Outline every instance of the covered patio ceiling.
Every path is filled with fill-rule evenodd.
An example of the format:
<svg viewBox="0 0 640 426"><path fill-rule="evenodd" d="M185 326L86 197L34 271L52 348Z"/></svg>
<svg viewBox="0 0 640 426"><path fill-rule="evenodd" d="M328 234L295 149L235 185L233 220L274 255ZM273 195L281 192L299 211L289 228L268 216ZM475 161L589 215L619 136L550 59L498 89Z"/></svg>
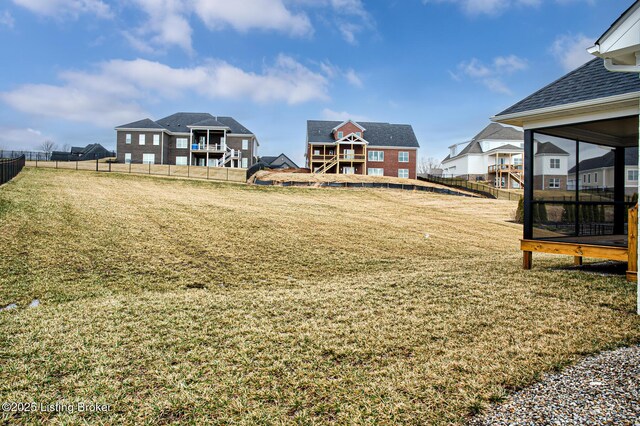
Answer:
<svg viewBox="0 0 640 426"><path fill-rule="evenodd" d="M639 119L638 115L580 123L535 129L531 129L537 134L542 134L601 145L613 147L633 147L638 146L639 128Z"/></svg>

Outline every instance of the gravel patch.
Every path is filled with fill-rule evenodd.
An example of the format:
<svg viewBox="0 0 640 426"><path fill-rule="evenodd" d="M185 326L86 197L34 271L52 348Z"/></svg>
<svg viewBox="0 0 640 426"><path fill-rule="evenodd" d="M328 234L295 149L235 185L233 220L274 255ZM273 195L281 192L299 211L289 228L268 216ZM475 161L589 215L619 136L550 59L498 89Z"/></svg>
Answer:
<svg viewBox="0 0 640 426"><path fill-rule="evenodd" d="M494 405L482 415L471 419L470 425L619 425L640 425L640 345L603 353L587 358L576 365L565 369L561 373L545 375L539 383L512 394L504 403Z"/></svg>

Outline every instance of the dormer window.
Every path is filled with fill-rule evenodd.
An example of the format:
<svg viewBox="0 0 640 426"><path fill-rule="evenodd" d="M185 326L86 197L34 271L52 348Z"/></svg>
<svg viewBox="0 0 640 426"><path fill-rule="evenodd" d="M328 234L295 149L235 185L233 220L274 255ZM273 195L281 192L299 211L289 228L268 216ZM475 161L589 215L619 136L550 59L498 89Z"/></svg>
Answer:
<svg viewBox="0 0 640 426"><path fill-rule="evenodd" d="M358 137L362 137L362 132L356 132L356 136Z"/></svg>
<svg viewBox="0 0 640 426"><path fill-rule="evenodd" d="M338 131L337 135L338 134L337 138L338 136L338 139L342 139L344 136L343 132L342 131Z"/></svg>

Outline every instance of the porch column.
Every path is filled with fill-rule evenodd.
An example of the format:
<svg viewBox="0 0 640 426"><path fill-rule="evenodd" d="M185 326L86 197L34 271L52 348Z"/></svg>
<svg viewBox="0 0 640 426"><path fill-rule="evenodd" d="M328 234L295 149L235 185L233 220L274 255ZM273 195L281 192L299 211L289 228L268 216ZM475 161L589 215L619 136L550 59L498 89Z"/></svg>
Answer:
<svg viewBox="0 0 640 426"><path fill-rule="evenodd" d="M619 235L624 234L625 212L625 207L624 203L625 199L625 148L619 147L614 150L614 229L614 233Z"/></svg>
<svg viewBox="0 0 640 426"><path fill-rule="evenodd" d="M193 129L190 129L189 148L189 164L191 167L192 163L192 152L193 134Z"/></svg>
<svg viewBox="0 0 640 426"><path fill-rule="evenodd" d="M524 196L524 201L523 205L524 211L524 222L523 239L533 239L533 198L534 190L533 186L534 176L534 130L525 130L524 135L524 175L525 179Z"/></svg>

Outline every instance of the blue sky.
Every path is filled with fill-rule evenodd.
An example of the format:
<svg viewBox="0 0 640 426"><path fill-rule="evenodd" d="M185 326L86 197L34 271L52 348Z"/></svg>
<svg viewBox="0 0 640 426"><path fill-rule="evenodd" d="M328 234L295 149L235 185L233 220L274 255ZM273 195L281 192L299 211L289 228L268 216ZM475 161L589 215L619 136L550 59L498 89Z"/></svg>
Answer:
<svg viewBox="0 0 640 426"><path fill-rule="evenodd" d="M397 1L324 0L0 0L0 53L4 59L0 71L0 147L7 149L35 149L44 140L53 140L59 147L99 142L108 147L115 147L115 126L147 117L157 119L181 110L234 116L258 136L262 156L285 152L303 165L306 119L348 119L412 124L421 145L421 156L445 157L449 145L468 140L488 123L490 117L590 59L585 51L633 1L629 0L409 0Z"/></svg>

